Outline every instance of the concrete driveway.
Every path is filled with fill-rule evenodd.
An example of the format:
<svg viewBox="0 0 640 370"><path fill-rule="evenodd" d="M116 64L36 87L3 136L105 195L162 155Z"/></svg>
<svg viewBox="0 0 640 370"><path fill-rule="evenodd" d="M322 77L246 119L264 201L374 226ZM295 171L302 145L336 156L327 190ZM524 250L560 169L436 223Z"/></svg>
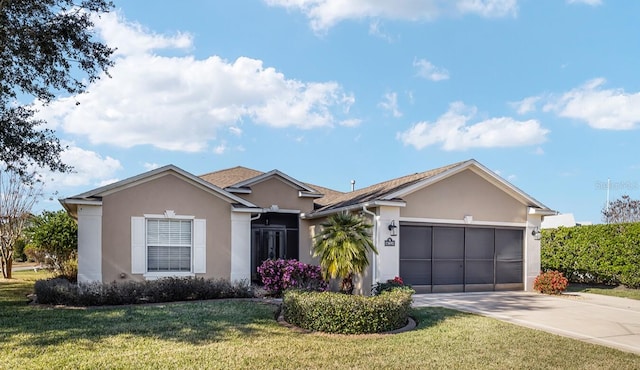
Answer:
<svg viewBox="0 0 640 370"><path fill-rule="evenodd" d="M474 293L414 294L414 307L439 306L467 312L475 313L520 325L581 340L587 342L607 346L630 352L640 354L640 301L629 299L582 293L570 293L560 296L553 296L524 292L484 292Z"/></svg>

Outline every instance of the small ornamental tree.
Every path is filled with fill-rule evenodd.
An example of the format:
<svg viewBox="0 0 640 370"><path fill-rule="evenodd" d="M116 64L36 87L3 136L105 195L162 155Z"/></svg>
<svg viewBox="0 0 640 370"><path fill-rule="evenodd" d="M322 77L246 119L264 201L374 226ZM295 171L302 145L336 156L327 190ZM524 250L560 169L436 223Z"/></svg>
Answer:
<svg viewBox="0 0 640 370"><path fill-rule="evenodd" d="M640 200L633 199L628 195L622 195L621 198L614 201L609 204L602 209L603 221L607 223L623 223L640 222Z"/></svg>
<svg viewBox="0 0 640 370"><path fill-rule="evenodd" d="M370 235L370 230L372 226L359 217L349 213L338 213L331 216L322 224L322 230L314 237L313 256L320 258L320 264L322 268L323 276L326 280L341 278L341 292L352 295L354 289L353 280L354 274L361 274L369 264L369 260L367 256L370 251L378 254Z"/></svg>
<svg viewBox="0 0 640 370"><path fill-rule="evenodd" d="M63 210L55 212L45 211L40 215L33 218L31 227L28 228L27 233L30 239L30 245L44 254L47 258L46 263L51 265L62 275L73 277L76 271L75 259L77 255L78 244L77 241L77 223Z"/></svg>
<svg viewBox="0 0 640 370"><path fill-rule="evenodd" d="M0 170L0 269L4 278L11 278L14 249L15 243L22 237L26 225L31 216L31 210L42 194L41 189L41 184L37 183L25 183L19 174L14 171L4 171Z"/></svg>

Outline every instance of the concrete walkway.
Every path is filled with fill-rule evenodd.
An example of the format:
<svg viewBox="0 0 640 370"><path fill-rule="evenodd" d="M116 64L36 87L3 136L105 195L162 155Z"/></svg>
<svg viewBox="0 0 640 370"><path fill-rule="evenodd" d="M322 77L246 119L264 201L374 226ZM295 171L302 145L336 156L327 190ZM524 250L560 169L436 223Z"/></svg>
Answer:
<svg viewBox="0 0 640 370"><path fill-rule="evenodd" d="M587 342L607 346L630 352L640 354L640 301L629 299L582 293L568 293L561 296L553 296L524 292L484 292L474 293L414 294L414 307L439 306L467 312L475 313L520 325L581 340Z"/></svg>

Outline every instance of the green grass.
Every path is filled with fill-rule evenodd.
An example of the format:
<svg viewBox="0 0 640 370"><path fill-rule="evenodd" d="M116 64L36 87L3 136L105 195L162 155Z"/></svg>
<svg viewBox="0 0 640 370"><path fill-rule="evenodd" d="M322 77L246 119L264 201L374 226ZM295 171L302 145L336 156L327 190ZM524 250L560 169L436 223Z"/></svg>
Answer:
<svg viewBox="0 0 640 370"><path fill-rule="evenodd" d="M14 281L0 281L0 369L56 368L87 369L103 368L168 369L174 368L217 369L243 368L252 369L367 369L371 368L398 369L448 368L471 369L475 368L582 369L640 369L640 356L513 325L488 318L441 308L423 308L413 311L419 324L417 330L395 335L347 336L297 332L279 325L274 321L275 307L264 303L237 300L197 302L109 308L73 309L27 306L24 295L31 291L35 277L33 272L16 273Z"/></svg>
<svg viewBox="0 0 640 370"><path fill-rule="evenodd" d="M616 287L603 285L599 286L586 285L582 284L576 284L570 283L567 289L567 292L577 292L598 294L640 300L640 289L632 289L621 286Z"/></svg>

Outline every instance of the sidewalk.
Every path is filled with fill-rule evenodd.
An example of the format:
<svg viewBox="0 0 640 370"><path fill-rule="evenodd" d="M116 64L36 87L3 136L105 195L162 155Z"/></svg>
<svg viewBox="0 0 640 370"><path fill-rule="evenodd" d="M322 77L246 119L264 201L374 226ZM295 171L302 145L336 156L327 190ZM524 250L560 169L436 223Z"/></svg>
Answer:
<svg viewBox="0 0 640 370"><path fill-rule="evenodd" d="M559 296L553 296L524 292L484 292L474 293L414 294L414 307L439 306L467 312L475 313L520 325L541 330L591 343L607 346L630 352L640 354L640 301L630 299L583 293L570 293Z"/></svg>

